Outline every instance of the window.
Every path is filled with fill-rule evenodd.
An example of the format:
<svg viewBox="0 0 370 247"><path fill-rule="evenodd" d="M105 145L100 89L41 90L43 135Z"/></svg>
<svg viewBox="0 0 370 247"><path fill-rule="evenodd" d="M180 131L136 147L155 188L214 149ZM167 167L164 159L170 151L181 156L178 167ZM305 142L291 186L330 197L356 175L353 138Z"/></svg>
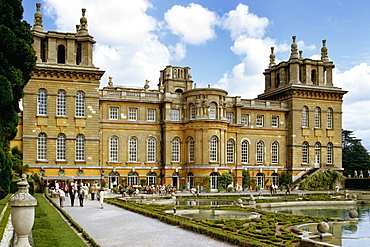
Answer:
<svg viewBox="0 0 370 247"><path fill-rule="evenodd" d="M315 145L314 157L314 161L315 167L320 165L321 157L321 145L318 141Z"/></svg>
<svg viewBox="0 0 370 247"><path fill-rule="evenodd" d="M76 106L76 117L84 117L85 115L85 96L84 92L80 91L78 91L76 97L75 108Z"/></svg>
<svg viewBox="0 0 370 247"><path fill-rule="evenodd" d="M173 138L172 143L172 162L180 162L180 139L178 137L174 137L176 138Z"/></svg>
<svg viewBox="0 0 370 247"><path fill-rule="evenodd" d="M332 143L328 143L327 148L327 164L332 165L333 163L333 145Z"/></svg>
<svg viewBox="0 0 370 247"><path fill-rule="evenodd" d="M218 152L218 138L216 136L212 136L210 140L210 162L217 162L218 158L217 160L218 153L217 150Z"/></svg>
<svg viewBox="0 0 370 247"><path fill-rule="evenodd" d="M65 50L65 46L63 45L58 45L57 50L57 63L63 63L64 65L66 58L65 60L66 55Z"/></svg>
<svg viewBox="0 0 370 247"><path fill-rule="evenodd" d="M195 105L193 104L191 104L189 108L190 115L190 119L195 119L196 114L195 109Z"/></svg>
<svg viewBox="0 0 370 247"><path fill-rule="evenodd" d="M306 128L309 127L308 123L309 115L309 111L307 106L304 106L302 109L302 128Z"/></svg>
<svg viewBox="0 0 370 247"><path fill-rule="evenodd" d="M109 160L112 162L118 162L118 138L115 136L114 136L110 138L110 156Z"/></svg>
<svg viewBox="0 0 370 247"><path fill-rule="evenodd" d="M187 183L191 186L189 187L194 187L194 174L191 172L190 171L187 175Z"/></svg>
<svg viewBox="0 0 370 247"><path fill-rule="evenodd" d="M38 98L37 103L38 103L37 107L38 111L37 114L40 115L47 115L47 91L44 89L39 89L38 94Z"/></svg>
<svg viewBox="0 0 370 247"><path fill-rule="evenodd" d="M235 151L234 148L235 150L234 140L230 139L227 142L227 163L234 163L234 155Z"/></svg>
<svg viewBox="0 0 370 247"><path fill-rule="evenodd" d="M109 119L112 120L118 120L118 107L110 107L109 110Z"/></svg>
<svg viewBox="0 0 370 247"><path fill-rule="evenodd" d="M209 118L212 119L216 119L216 105L215 103L211 103L209 109L209 115L210 113Z"/></svg>
<svg viewBox="0 0 370 247"><path fill-rule="evenodd" d="M78 134L76 138L76 158L75 156L76 161L84 161L85 159L85 139L84 135L80 134Z"/></svg>
<svg viewBox="0 0 370 247"><path fill-rule="evenodd" d="M37 146L37 159L40 160L46 160L47 158L47 137L45 133L41 133L38 135Z"/></svg>
<svg viewBox="0 0 370 247"><path fill-rule="evenodd" d="M264 174L262 173L257 173L256 178L256 186L260 186L260 188L264 188Z"/></svg>
<svg viewBox="0 0 370 247"><path fill-rule="evenodd" d="M179 121L179 110L171 110L171 120L174 121Z"/></svg>
<svg viewBox="0 0 370 247"><path fill-rule="evenodd" d="M279 177L278 173L273 173L271 176L272 180L272 184L279 185Z"/></svg>
<svg viewBox="0 0 370 247"><path fill-rule="evenodd" d="M264 143L261 141L260 140L257 144L257 148L256 159L257 163L261 164L264 163Z"/></svg>
<svg viewBox="0 0 370 247"><path fill-rule="evenodd" d="M147 114L147 121L154 122L156 119L156 110L154 109L148 109Z"/></svg>
<svg viewBox="0 0 370 247"><path fill-rule="evenodd" d="M137 121L137 108L129 108L129 121Z"/></svg>
<svg viewBox="0 0 370 247"><path fill-rule="evenodd" d="M150 162L155 162L156 160L156 142L155 138L152 137L148 139L147 144L147 161Z"/></svg>
<svg viewBox="0 0 370 247"><path fill-rule="evenodd" d="M66 137L65 135L60 133L61 134L58 134L57 138L56 153L57 151L56 159L59 161L65 161L66 159Z"/></svg>
<svg viewBox="0 0 370 247"><path fill-rule="evenodd" d="M279 155L278 157L279 147L278 142L274 142L272 143L271 152L271 159L272 159L271 163L274 164L278 164L278 159Z"/></svg>
<svg viewBox="0 0 370 247"><path fill-rule="evenodd" d="M327 113L327 129L332 129L333 127L333 112L332 108L328 108Z"/></svg>
<svg viewBox="0 0 370 247"><path fill-rule="evenodd" d="M302 145L302 164L308 164L309 162L308 156L309 152L308 153L309 149L308 151L309 146L307 142L304 142Z"/></svg>
<svg viewBox="0 0 370 247"><path fill-rule="evenodd" d="M58 90L56 102L57 107L56 111L56 115L59 116L66 116L66 92L63 90Z"/></svg>
<svg viewBox="0 0 370 247"><path fill-rule="evenodd" d="M136 162L137 160L137 139L135 137L131 137L129 140L129 161L132 162Z"/></svg>
<svg viewBox="0 0 370 247"><path fill-rule="evenodd" d="M147 185L155 185L156 183L156 178L157 174L154 172L149 172L146 177L147 181Z"/></svg>
<svg viewBox="0 0 370 247"><path fill-rule="evenodd" d="M248 150L249 144L247 140L244 140L241 145L241 162L244 163L248 163L249 159L248 158Z"/></svg>
<svg viewBox="0 0 370 247"><path fill-rule="evenodd" d="M272 116L272 127L279 127L279 117L277 116Z"/></svg>
<svg viewBox="0 0 370 247"><path fill-rule="evenodd" d="M190 162L194 162L194 139L191 137L189 137L188 144L188 153L189 151L188 160Z"/></svg>
<svg viewBox="0 0 370 247"><path fill-rule="evenodd" d="M128 185L132 186L133 185L137 185L138 183L138 173L136 172L131 172L128 174L128 178L127 181Z"/></svg>
<svg viewBox="0 0 370 247"><path fill-rule="evenodd" d="M226 117L228 121L228 122L232 123L233 121L233 113L229 112L226 113Z"/></svg>
<svg viewBox="0 0 370 247"><path fill-rule="evenodd" d="M258 127L263 127L264 125L264 116L262 115L257 115L256 124Z"/></svg>
<svg viewBox="0 0 370 247"><path fill-rule="evenodd" d="M242 114L241 117L241 124L248 126L249 124L249 114Z"/></svg>
<svg viewBox="0 0 370 247"><path fill-rule="evenodd" d="M316 128L321 128L321 109L318 107L315 108L314 119L315 120L314 123L315 123L314 126Z"/></svg>
<svg viewBox="0 0 370 247"><path fill-rule="evenodd" d="M219 174L216 172L212 172L210 175L210 185L211 189L218 189L218 184Z"/></svg>

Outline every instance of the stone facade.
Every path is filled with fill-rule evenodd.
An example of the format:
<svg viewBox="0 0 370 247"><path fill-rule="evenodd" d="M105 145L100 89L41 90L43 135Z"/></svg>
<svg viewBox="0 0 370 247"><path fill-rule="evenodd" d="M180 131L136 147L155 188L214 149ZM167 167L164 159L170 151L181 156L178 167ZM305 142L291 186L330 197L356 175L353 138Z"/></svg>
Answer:
<svg viewBox="0 0 370 247"><path fill-rule="evenodd" d="M23 110L17 138L11 143L22 149L24 163L30 165L30 171L43 175L44 179L79 179L91 182L105 178L109 187L119 183L137 184L145 179L146 183L169 184L181 188L188 184L192 186L201 184L203 177L210 176L210 187L217 190L217 177L224 172L230 172L235 176L234 185L242 183L242 171L247 170L260 186L264 187L277 181L282 172L290 172L296 178L315 168L328 168L341 170L341 130L342 97L346 92L332 85L333 62L328 59L324 41L321 60L304 59L298 53L297 45L293 39L291 56L288 61L275 64L275 56L272 49L269 68L265 70L265 91L255 99L243 99L239 96L229 96L227 91L215 88L196 88L188 67L167 66L160 74L158 88L151 89L147 80L143 88L132 88L116 85L110 76L107 87L99 89L100 79L104 73L93 65L92 47L95 42L88 32L85 10L75 33L46 32L42 28L42 16L38 9L33 30L35 40L34 47L38 58L37 67L24 91Z"/></svg>

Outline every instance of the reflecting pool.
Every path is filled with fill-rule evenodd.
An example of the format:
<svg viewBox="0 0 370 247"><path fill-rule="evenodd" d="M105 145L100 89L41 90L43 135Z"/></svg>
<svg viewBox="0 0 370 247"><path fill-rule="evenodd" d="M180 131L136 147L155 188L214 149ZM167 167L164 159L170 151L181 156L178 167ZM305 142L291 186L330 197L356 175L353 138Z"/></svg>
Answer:
<svg viewBox="0 0 370 247"><path fill-rule="evenodd" d="M259 217L259 214L252 212L243 211L229 210L213 210L195 209L192 209L188 210L178 210L176 211L176 215L194 219L210 220L231 219L241 219L254 218ZM167 210L166 213L173 213L173 211L171 210Z"/></svg>

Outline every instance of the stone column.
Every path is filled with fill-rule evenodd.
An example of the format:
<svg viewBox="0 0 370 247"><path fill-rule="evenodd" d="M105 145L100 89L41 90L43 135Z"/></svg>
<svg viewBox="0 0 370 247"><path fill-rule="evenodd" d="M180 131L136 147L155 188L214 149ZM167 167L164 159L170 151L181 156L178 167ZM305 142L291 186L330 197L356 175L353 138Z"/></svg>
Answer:
<svg viewBox="0 0 370 247"><path fill-rule="evenodd" d="M37 204L37 200L33 196L28 193L28 189L29 185L26 179L28 175L22 174L22 178L20 182L17 183L18 187L18 191L9 199L9 203L11 206L11 217L13 226L15 231L17 235L17 241L14 247L32 247L29 243L28 238L33 226L35 214L35 207Z"/></svg>

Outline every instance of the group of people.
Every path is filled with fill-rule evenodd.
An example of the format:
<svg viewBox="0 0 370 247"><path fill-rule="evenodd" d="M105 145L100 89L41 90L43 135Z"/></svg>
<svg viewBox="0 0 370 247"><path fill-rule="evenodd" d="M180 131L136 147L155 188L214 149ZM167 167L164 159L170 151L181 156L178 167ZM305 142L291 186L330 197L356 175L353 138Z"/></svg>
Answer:
<svg viewBox="0 0 370 247"><path fill-rule="evenodd" d="M138 194L139 194L139 192L147 194L153 194L164 195L173 193L177 193L177 188L171 185L148 185L144 186L138 185L119 185L118 189L118 193L120 193L125 196L134 196Z"/></svg>
<svg viewBox="0 0 370 247"><path fill-rule="evenodd" d="M59 199L60 207L63 208L66 197L70 198L71 207L74 207L76 197L79 201L80 207L84 207L84 200L88 200L90 194L91 201L95 201L95 197L100 201L100 208L103 209L105 204L103 204L105 193L104 189L100 185L96 183L92 184L84 183L79 183L72 181L68 183L55 181L52 186L50 191L51 195L58 195Z"/></svg>
<svg viewBox="0 0 370 247"><path fill-rule="evenodd" d="M271 195L276 194L277 194L277 189L280 187L276 184L271 184L269 187L270 193ZM284 183L282 183L281 186L285 186L286 191L285 194L290 194L290 184Z"/></svg>

